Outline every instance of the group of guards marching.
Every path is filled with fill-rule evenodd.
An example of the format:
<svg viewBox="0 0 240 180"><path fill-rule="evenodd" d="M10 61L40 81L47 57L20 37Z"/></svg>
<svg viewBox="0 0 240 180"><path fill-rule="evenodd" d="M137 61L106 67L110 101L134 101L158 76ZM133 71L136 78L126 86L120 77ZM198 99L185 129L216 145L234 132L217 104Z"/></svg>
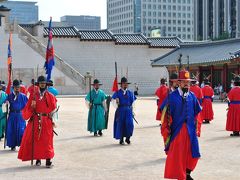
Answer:
<svg viewBox="0 0 240 180"><path fill-rule="evenodd" d="M8 96L3 90L3 84L0 84L0 104L2 107L5 102L6 104L6 112L3 112L2 108L0 108L0 114L1 118L0 123L0 137L3 138L4 136L4 149L7 145L13 151L20 146L18 154L18 159L23 161L36 160L36 165L39 166L41 165L41 160L46 160L46 167L48 168L52 167L52 163L51 159L54 157L53 138L54 129L55 122L53 121L53 117L56 112L56 98L57 90L51 86L53 86L52 81L48 82L44 76L39 76L36 83L32 79L32 84L28 89L24 86L23 86L19 80L14 80L12 84L12 88L10 93Z"/></svg>
<svg viewBox="0 0 240 180"><path fill-rule="evenodd" d="M190 174L195 168L200 157L198 138L201 133L201 123L210 123L213 119L213 112L212 103L214 94L208 79L204 79L204 87L200 88L196 77L191 79L189 71L181 70L179 74L173 73L170 77L170 82L168 87L165 79L161 79L161 86L157 89L155 94L158 95L156 119L160 122L163 139L167 156L165 166L165 178L184 180L184 179L191 180L192 178ZM39 76L36 84L32 79L32 85L28 89L29 98L21 90L21 84L18 80L14 80L12 92L8 95L3 91L4 86L0 83L0 106L7 102L9 112L7 117L0 107L0 138L5 136L7 146L14 150L19 145L18 158L23 161L36 160L36 165L40 167L42 159L46 160L46 167L52 167L52 159L54 155L53 139L55 122L52 120L57 108L57 102L56 98L57 92L52 82L47 82L45 76ZM106 95L100 88L102 84L96 79L92 83L93 88L87 95L85 100L89 109L87 130L97 136L103 136L103 129L107 129L107 124L110 100L116 109L114 119L114 130L113 135L115 139L119 140L119 144L131 143L130 139L133 134L134 126L134 103L136 98L133 92L128 89L129 82L124 76L120 83L120 89L115 92L112 97ZM240 119L239 115L240 109L240 77L236 76L234 80L234 86L228 94L229 107L228 109L226 130L234 132L230 136L239 136L240 128Z"/></svg>
<svg viewBox="0 0 240 180"><path fill-rule="evenodd" d="M170 179L185 180L183 179L191 180L193 179L190 174L195 168L200 157L198 138L201 134L201 124L204 123L209 124L214 118L212 103L213 102L214 92L211 86L208 78L204 78L204 87L200 88L198 85L198 81L196 76L190 77L189 71L181 70L178 74L174 73L170 75L169 84L169 88L166 84L166 80L162 78L160 87L156 90L155 94L158 98L157 103L157 111L156 120L160 121L161 131L165 146L165 151L167 155L164 177ZM239 114L240 110L240 76L235 74L234 82L234 86L227 95L228 107L226 130L234 132L229 136L240 136L240 118Z"/></svg>

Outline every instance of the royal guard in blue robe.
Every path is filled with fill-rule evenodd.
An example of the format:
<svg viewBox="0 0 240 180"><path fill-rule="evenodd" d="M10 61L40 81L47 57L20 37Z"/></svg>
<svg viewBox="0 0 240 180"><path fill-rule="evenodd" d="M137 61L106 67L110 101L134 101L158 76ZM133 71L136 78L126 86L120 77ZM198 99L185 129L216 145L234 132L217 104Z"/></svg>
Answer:
<svg viewBox="0 0 240 180"><path fill-rule="evenodd" d="M127 89L129 84L127 78L123 77L120 84L121 85L121 89L117 91L113 94L112 99L116 101L115 102L117 107L115 114L114 123L114 138L121 141L119 142L122 146L124 143L124 138L126 138L125 141L128 144L130 144L130 138L133 134L134 126L133 120L134 116L133 109L133 104L136 99L134 93Z"/></svg>
<svg viewBox="0 0 240 180"><path fill-rule="evenodd" d="M9 110L9 115L7 123L7 146L10 147L13 152L16 148L16 146L20 146L22 138L26 125L26 123L22 116L22 111L25 106L27 103L28 99L26 95L20 92L20 83L18 80L14 80L13 83L13 90L9 96L8 95L7 101L8 101L10 105Z"/></svg>
<svg viewBox="0 0 240 180"><path fill-rule="evenodd" d="M196 118L200 111L201 111L201 107L196 97L193 93L189 91L191 78L188 71L179 71L179 88L169 94L169 95L163 103L160 110L162 110L167 106L167 112L164 116L164 120L161 128L161 132L164 138L165 146L165 151L167 155L165 166L165 170L164 177L170 179L186 180L190 180L193 178L189 175L195 168L200 157L199 147L196 129L197 120Z"/></svg>

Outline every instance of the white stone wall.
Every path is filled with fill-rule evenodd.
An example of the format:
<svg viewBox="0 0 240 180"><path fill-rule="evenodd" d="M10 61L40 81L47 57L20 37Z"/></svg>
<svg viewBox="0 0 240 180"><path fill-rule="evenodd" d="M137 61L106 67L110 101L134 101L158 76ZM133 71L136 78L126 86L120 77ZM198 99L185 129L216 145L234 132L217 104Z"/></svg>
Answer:
<svg viewBox="0 0 240 180"><path fill-rule="evenodd" d="M39 66L38 75L44 75L44 71L43 67L44 65L45 59L43 58L37 53L29 47L26 43L19 39L17 34L13 34L12 40L12 44L13 70L13 79L17 78L23 80L24 84L29 85L32 78L37 77L37 66ZM75 84L70 78L64 76L64 74L59 71L54 67L53 72L53 81L56 82L57 88L61 94L81 94L85 93L85 90L79 89L81 88ZM0 38L1 36L0 45L0 79L7 82L7 53L9 34L5 33L2 27L0 27Z"/></svg>
<svg viewBox="0 0 240 180"><path fill-rule="evenodd" d="M114 62L117 61L118 65L118 80L120 81L121 76L125 76L128 68L128 73L129 81L132 82L130 89L133 89L133 83L137 83L139 87L139 93L143 95L148 95L153 94L155 90L159 85L160 75L167 77L165 73L158 68L152 68L150 60L158 57L170 51L171 49L150 48L146 45L117 45L113 42L79 41L79 38L54 38L54 45L55 51L60 57L71 65L78 70L81 74L85 75L88 70L90 72L104 84L102 87L107 93L111 93L111 89L115 74ZM45 43L47 39L44 39Z"/></svg>

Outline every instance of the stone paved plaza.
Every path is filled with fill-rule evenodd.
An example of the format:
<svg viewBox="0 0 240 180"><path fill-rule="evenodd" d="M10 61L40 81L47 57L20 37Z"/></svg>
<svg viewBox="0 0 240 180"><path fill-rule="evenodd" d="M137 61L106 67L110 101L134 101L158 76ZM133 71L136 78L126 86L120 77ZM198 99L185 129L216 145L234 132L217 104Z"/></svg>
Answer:
<svg viewBox="0 0 240 180"><path fill-rule="evenodd" d="M135 130L131 145L120 146L117 141L112 138L112 130L114 110L115 109L111 108L109 129L103 132L104 137L94 137L86 131L87 121L87 109L83 98L59 98L60 109L58 127L56 130L59 136L55 137L55 157L53 161L54 166L51 170L44 167L31 167L29 162L22 162L17 159L17 152L12 152L8 150L3 150L3 142L0 142L0 180L17 179L47 179L66 180L71 179L88 180L113 180L117 179L121 180L125 179L140 180L159 180L163 179L164 165L166 156L163 150L163 143L158 124L155 120L156 107L154 98L139 98L136 105L136 112L139 125L135 125ZM215 119L211 124L202 126L202 137L200 138L201 158L195 171L192 175L197 180L236 180L240 179L240 138L233 138L229 136L229 132L225 132L226 112L227 104L215 102L214 105Z"/></svg>

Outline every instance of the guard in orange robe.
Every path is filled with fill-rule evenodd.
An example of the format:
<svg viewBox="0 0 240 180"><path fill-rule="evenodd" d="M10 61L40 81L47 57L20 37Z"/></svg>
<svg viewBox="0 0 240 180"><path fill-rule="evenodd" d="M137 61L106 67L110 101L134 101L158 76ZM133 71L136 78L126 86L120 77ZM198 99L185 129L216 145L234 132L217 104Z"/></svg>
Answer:
<svg viewBox="0 0 240 180"><path fill-rule="evenodd" d="M52 94L47 91L47 85L46 79L43 75L38 78L39 91L30 94L29 100L26 106L23 111L23 116L25 120L29 120L23 136L22 142L20 148L18 155L18 158L24 161L28 161L32 159L37 160L35 165L40 166L41 164L41 159L46 159L46 167L49 168L53 166L51 160L54 156L53 137L54 134L53 131L54 124L52 120L52 116L56 108L56 98ZM31 133L34 128L34 134ZM32 150L32 146L34 147Z"/></svg>
<svg viewBox="0 0 240 180"><path fill-rule="evenodd" d="M200 105L202 104L203 95L202 93L202 89L198 86L197 81L197 79L193 79L192 83L191 81L190 91L193 92L196 97L197 98ZM201 126L203 121L202 117L201 112L200 112L197 117L197 136L200 137L201 133Z"/></svg>
<svg viewBox="0 0 240 180"><path fill-rule="evenodd" d="M157 109L156 120L159 121L161 120L161 115L160 108L162 104L162 103L165 99L167 96L168 92L168 88L166 84L166 79L162 78L160 81L161 83L160 87L156 90L155 94L158 98L157 100L157 104L158 108Z"/></svg>
<svg viewBox="0 0 240 180"><path fill-rule="evenodd" d="M233 133L229 135L232 136L239 136L240 128L240 76L236 76L234 79L234 86L230 91L228 94L229 106L227 116L226 130L228 131L232 131Z"/></svg>
<svg viewBox="0 0 240 180"><path fill-rule="evenodd" d="M214 91L210 85L210 83L208 79L205 79L204 81L204 85L205 85L202 89L203 97L202 110L202 114L201 112L203 120L205 120L204 124L205 123L211 123L209 122L213 120L213 118L214 114L212 106L212 103L214 95Z"/></svg>
<svg viewBox="0 0 240 180"><path fill-rule="evenodd" d="M196 132L196 117L201 110L201 107L196 97L193 93L189 91L191 78L188 71L179 71L179 88L168 95L161 107L162 112L167 106L167 113L163 116L164 120L161 128L161 132L164 138L165 146L165 150L167 157L165 165L165 169L164 178L170 179L187 180L192 180L190 173L194 170L200 157L199 147Z"/></svg>

